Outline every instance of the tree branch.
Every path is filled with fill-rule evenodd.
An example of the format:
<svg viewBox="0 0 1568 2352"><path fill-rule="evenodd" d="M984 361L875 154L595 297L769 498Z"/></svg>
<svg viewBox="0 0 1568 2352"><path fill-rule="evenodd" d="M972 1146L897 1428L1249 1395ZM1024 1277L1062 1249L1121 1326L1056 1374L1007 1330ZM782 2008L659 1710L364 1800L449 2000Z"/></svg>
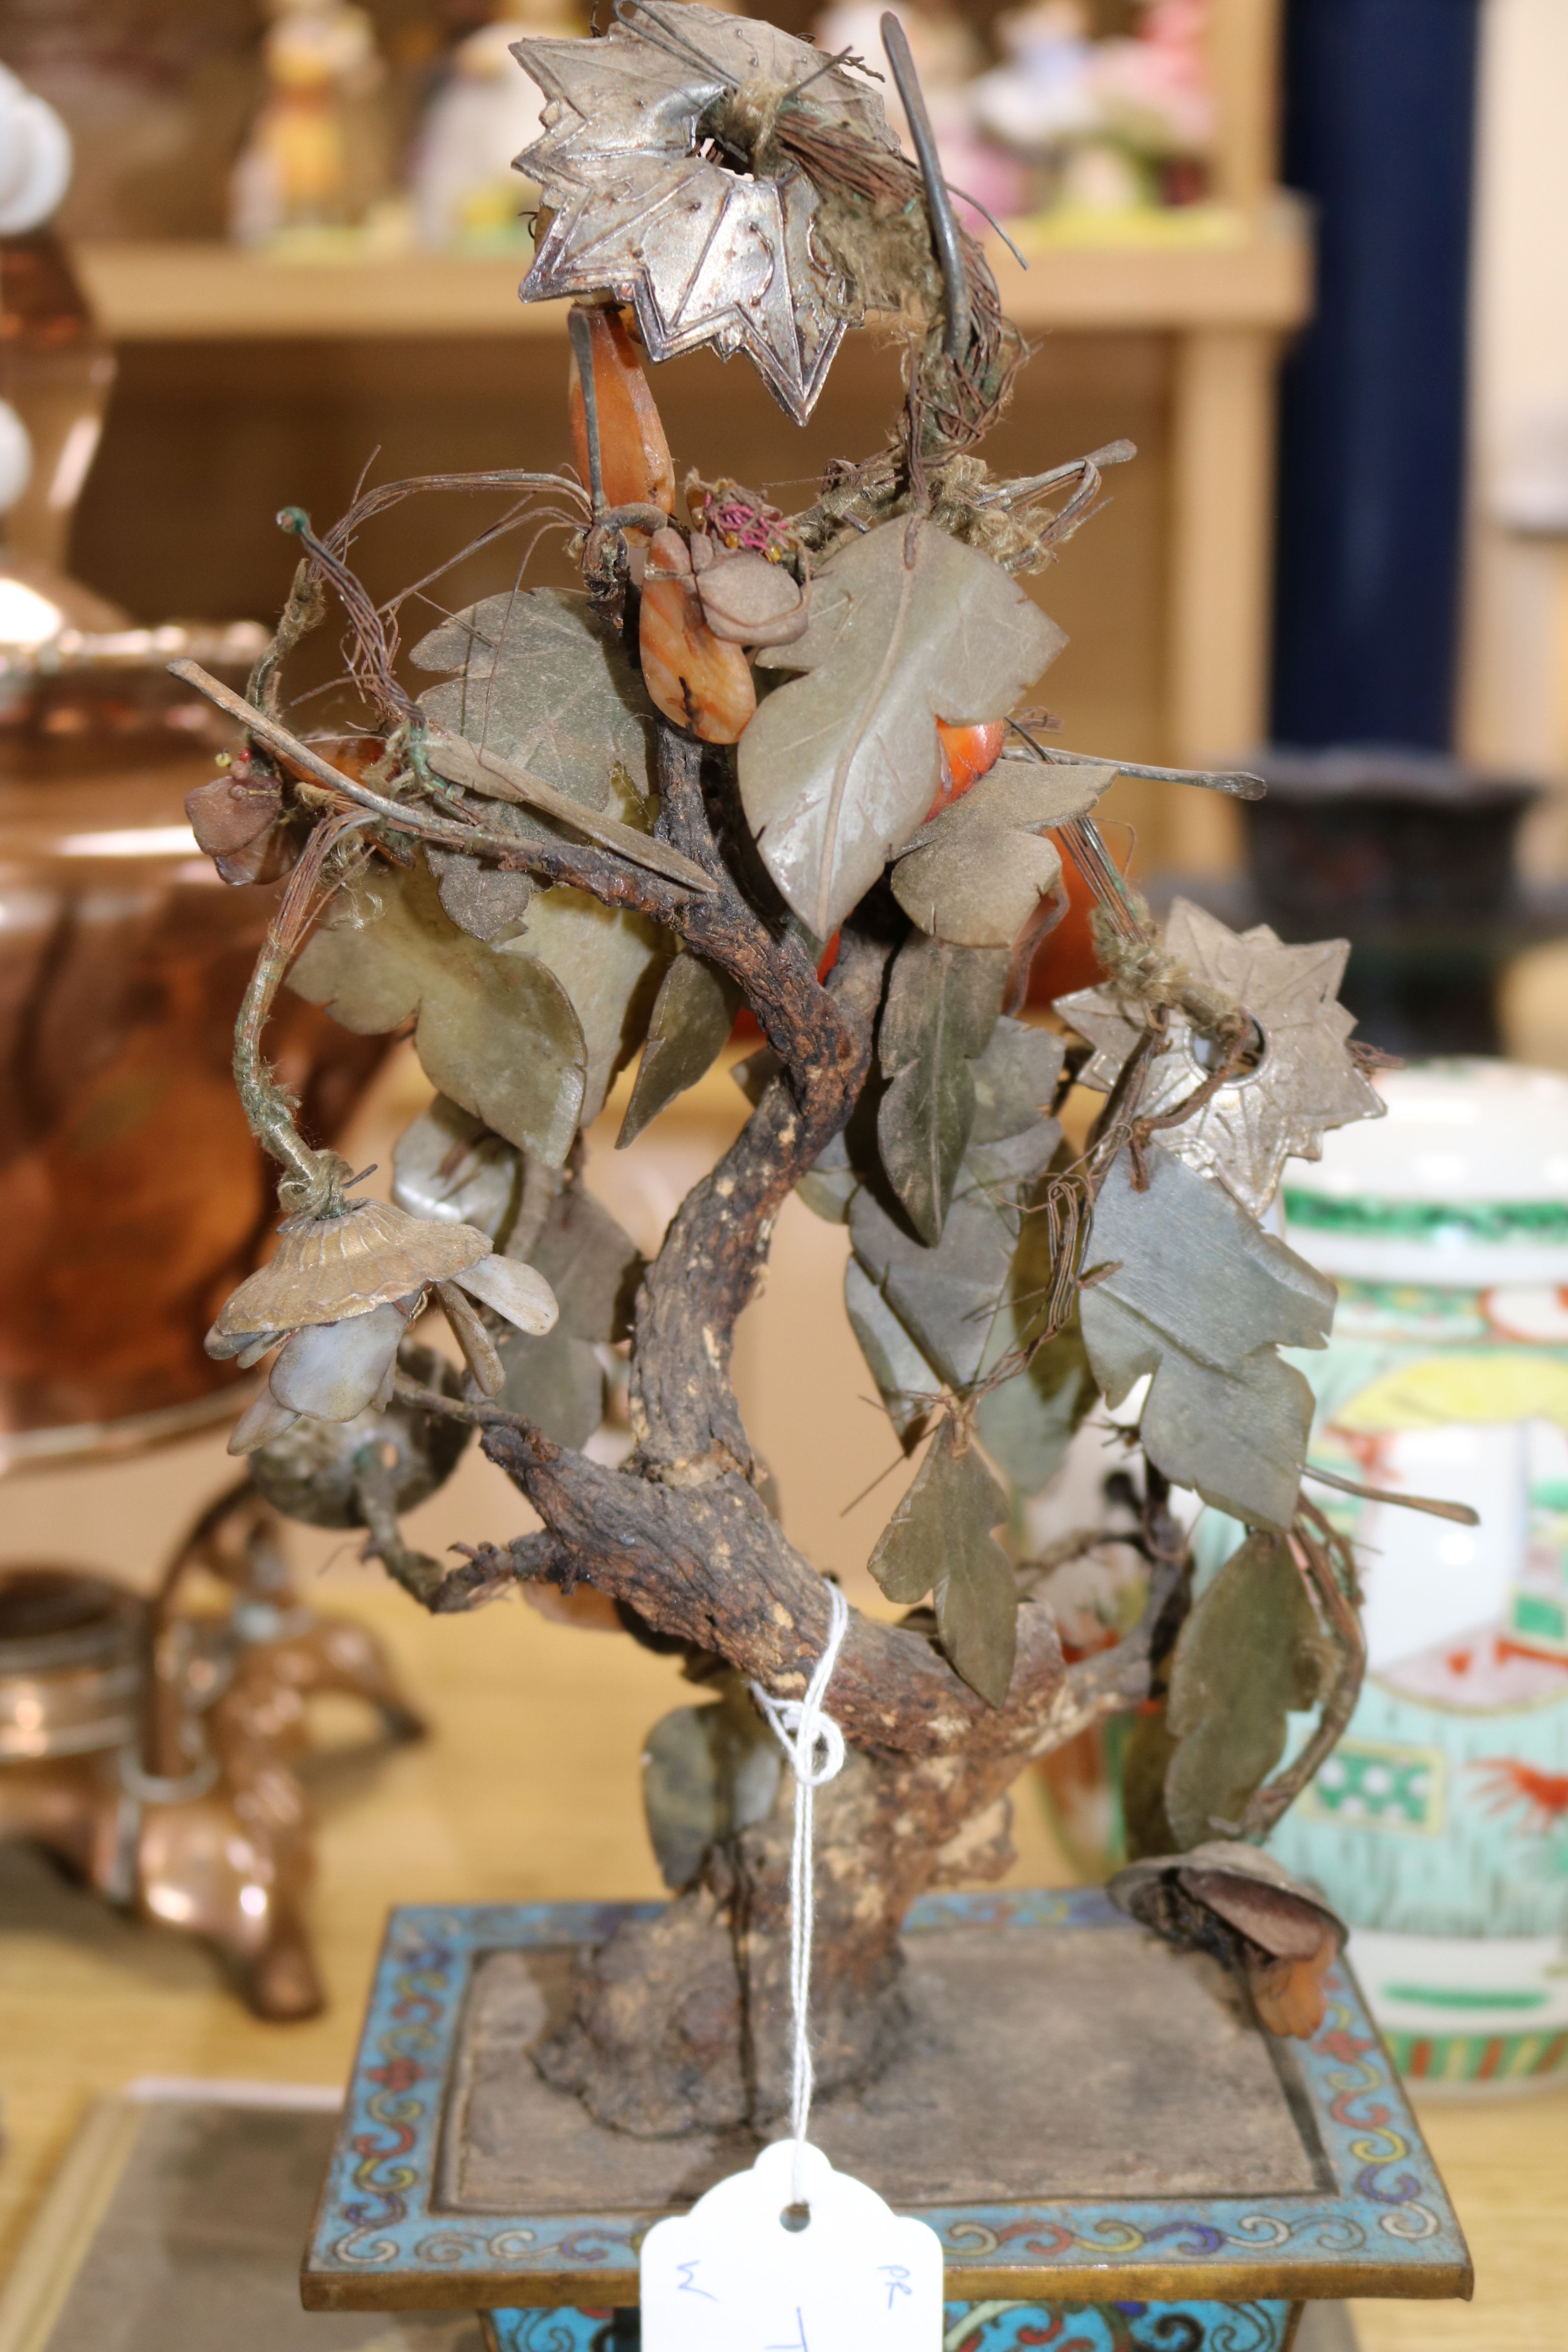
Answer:
<svg viewBox="0 0 1568 2352"><path fill-rule="evenodd" d="M638 1295L630 1397L636 1454L618 1471L557 1445L527 1423L491 1406L470 1406L487 1453L528 1497L546 1527L504 1549L481 1548L445 1577L428 1604L440 1612L479 1606L511 1580L590 1581L662 1635L717 1654L782 1697L801 1693L827 1638L830 1610L823 1579L789 1544L752 1483L752 1457L728 1373L735 1323L755 1291L780 1206L848 1117L866 1078L889 940L878 937L875 910L846 928L836 969L825 987L798 940L774 934L743 898L717 843L701 792L701 746L661 725L659 832L714 878L713 894L684 902L670 927L740 985L782 1064L733 1147L684 1200ZM856 1746L914 1757L963 1756L966 1779L1001 1783L1016 1766L1147 1686L1147 1644L1067 1671L1049 1607L1026 1601L1019 1611L1017 1659L1008 1702L994 1709L964 1683L925 1632L855 1617L835 1673L834 1716Z"/></svg>
<svg viewBox="0 0 1568 2352"><path fill-rule="evenodd" d="M848 929L829 986L820 984L811 961L795 937L774 935L745 901L725 866L702 800L700 746L661 723L659 739L660 828L721 885L713 897L683 910L681 931L689 948L718 964L739 984L784 1069L767 1087L735 1146L682 1203L639 1293L629 1398L639 1463L657 1477L685 1484L736 1467L750 1475L754 1462L728 1373L735 1323L755 1292L779 1207L848 1117L866 1077L886 949Z"/></svg>

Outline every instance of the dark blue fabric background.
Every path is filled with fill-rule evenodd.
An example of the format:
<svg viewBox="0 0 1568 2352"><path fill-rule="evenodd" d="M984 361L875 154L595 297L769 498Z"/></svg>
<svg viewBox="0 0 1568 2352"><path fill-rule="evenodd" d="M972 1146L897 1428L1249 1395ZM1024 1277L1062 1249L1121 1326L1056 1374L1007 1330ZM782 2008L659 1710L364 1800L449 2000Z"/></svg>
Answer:
<svg viewBox="0 0 1568 2352"><path fill-rule="evenodd" d="M1377 743L1447 749L1452 735L1463 499L1466 350L1479 0L1290 0L1286 22L1284 178L1317 207L1319 290L1316 316L1286 368L1282 404L1273 736L1285 744Z"/></svg>

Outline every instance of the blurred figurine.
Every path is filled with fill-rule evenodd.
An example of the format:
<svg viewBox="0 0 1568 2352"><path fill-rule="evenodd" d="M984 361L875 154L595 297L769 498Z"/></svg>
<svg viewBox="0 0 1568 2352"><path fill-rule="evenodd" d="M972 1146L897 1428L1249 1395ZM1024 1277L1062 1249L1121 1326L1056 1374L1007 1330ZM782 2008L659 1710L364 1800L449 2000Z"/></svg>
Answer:
<svg viewBox="0 0 1568 2352"><path fill-rule="evenodd" d="M1215 110L1205 48L1209 0L1145 0L1137 37L1101 43L1096 66L1095 88L1105 123L1135 151L1157 165L1200 165L1213 143Z"/></svg>
<svg viewBox="0 0 1568 2352"><path fill-rule="evenodd" d="M1009 61L980 78L972 93L977 119L993 135L1021 154L1042 160L1070 142L1096 133L1101 125L1092 87L1096 51L1081 0L1037 0L1037 5L1009 11L995 20L996 36Z"/></svg>
<svg viewBox="0 0 1568 2352"><path fill-rule="evenodd" d="M973 85L975 119L986 131L1037 167L1038 203L1101 213L1119 212L1201 192L1200 167L1213 137L1213 110L1205 48L1208 0L1145 0L1135 37L1091 41L1081 0L1042 0L997 18L996 32L1009 60Z"/></svg>
<svg viewBox="0 0 1568 2352"><path fill-rule="evenodd" d="M416 142L411 180L419 242L433 247L526 243L531 186L512 168L517 154L541 135L543 98L518 69L510 50L515 42L531 37L581 37L586 28L570 0L509 0L502 16L471 31L457 44L424 118Z"/></svg>
<svg viewBox="0 0 1568 2352"><path fill-rule="evenodd" d="M378 101L385 73L370 16L349 0L268 0L272 20L263 46L269 91L234 170L230 193L230 232L240 244L262 245L292 232L359 226L387 188L386 140Z"/></svg>

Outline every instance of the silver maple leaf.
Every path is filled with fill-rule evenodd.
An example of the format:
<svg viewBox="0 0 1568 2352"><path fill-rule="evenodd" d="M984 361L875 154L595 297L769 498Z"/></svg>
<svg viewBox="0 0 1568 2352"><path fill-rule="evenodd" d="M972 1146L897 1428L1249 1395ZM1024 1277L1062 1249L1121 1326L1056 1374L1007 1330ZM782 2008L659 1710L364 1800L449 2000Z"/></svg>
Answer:
<svg viewBox="0 0 1568 2352"><path fill-rule="evenodd" d="M1344 940L1286 946L1266 923L1238 934L1192 902L1176 899L1165 925L1165 944L1193 976L1222 991L1252 1015L1263 1038L1261 1058L1185 1121L1160 1134L1161 1144L1191 1167L1216 1178L1252 1215L1261 1218L1278 1188L1287 1157L1319 1159L1325 1130L1384 1112L1385 1104L1346 1047L1355 1019L1337 1001L1350 947ZM1054 1008L1097 1049L1079 1077L1090 1089L1109 1092L1142 1031L1107 990L1094 989L1058 999ZM1169 1019L1170 1049L1152 1063L1139 1108L1153 1116L1175 1108L1207 1076L1194 1026L1176 1011Z"/></svg>
<svg viewBox="0 0 1568 2352"><path fill-rule="evenodd" d="M677 7L638 0L602 39L534 38L515 43L513 53L547 98L544 134L515 162L538 184L553 217L521 290L524 301L606 291L634 306L645 346L655 362L710 342L725 357L744 350L784 408L801 424L809 416L845 330L864 316L856 290L825 262L812 236L819 193L804 169L755 172L742 144L745 128L784 92L808 87L815 118L856 131L896 155L879 98L812 47L767 24L732 16L687 0Z"/></svg>

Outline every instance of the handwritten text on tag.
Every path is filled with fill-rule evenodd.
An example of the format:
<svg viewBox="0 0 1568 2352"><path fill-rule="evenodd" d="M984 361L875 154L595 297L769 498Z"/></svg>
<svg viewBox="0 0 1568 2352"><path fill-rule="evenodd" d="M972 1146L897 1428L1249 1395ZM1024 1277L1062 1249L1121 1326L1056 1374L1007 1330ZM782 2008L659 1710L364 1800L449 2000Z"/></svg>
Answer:
<svg viewBox="0 0 1568 2352"><path fill-rule="evenodd" d="M641 2251L642 2352L940 2352L942 2323L942 2254L936 2233L920 2221L898 2216L875 2191L850 2175L836 2171L820 2149L805 2147L801 2183L810 2219L795 2230L782 2217L791 2203L795 2145L786 2140L763 2148L751 2170L731 2176L704 2193L689 2214L664 2220L648 2231Z"/></svg>

